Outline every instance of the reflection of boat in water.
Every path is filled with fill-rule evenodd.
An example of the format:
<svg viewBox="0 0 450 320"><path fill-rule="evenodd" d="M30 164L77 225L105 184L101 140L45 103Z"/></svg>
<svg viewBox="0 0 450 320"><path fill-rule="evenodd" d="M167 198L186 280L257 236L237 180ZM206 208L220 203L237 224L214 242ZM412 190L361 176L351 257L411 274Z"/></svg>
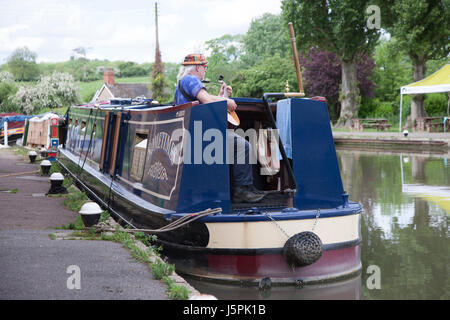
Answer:
<svg viewBox="0 0 450 320"><path fill-rule="evenodd" d="M270 288L270 290L262 290L255 286L248 286L240 287L211 282L188 279L189 283L202 293L210 294L221 300L255 300L259 299L280 300L361 300L361 274L354 277L336 282L308 285L303 287L297 286L278 286Z"/></svg>
<svg viewBox="0 0 450 320"><path fill-rule="evenodd" d="M360 204L348 201L348 197L343 188L335 151L326 103L309 99L282 99L285 116L284 134L291 139L292 154L289 161L281 160L280 170L267 170L261 175L261 164L255 164L254 180L259 189L267 191L267 196L259 203L234 203L231 198L232 181L230 177L233 166L228 163L225 151L227 130L226 105L224 101L201 105L196 102L175 106L153 105L149 102L119 101L115 104L71 107L66 118L66 127L61 130L60 137L67 137L64 147L59 147L59 161L83 188L115 215L133 227L153 229L167 254L179 272L205 279L257 283L268 276L272 283L321 282L354 275L360 271ZM242 129L259 132L276 128L274 115L280 119L281 105L268 104L266 94L263 99L235 98ZM283 159L287 159L285 147L279 146Z"/></svg>

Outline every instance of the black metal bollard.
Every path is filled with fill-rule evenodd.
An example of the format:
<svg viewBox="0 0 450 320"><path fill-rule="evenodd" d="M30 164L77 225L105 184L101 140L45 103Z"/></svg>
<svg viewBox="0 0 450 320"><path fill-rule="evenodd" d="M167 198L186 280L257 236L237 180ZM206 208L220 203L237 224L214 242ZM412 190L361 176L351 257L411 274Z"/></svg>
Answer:
<svg viewBox="0 0 450 320"><path fill-rule="evenodd" d="M58 194L62 193L66 194L67 192L66 188L62 186L64 180L64 176L60 173L56 172L52 174L49 179L50 179L51 187L47 194Z"/></svg>
<svg viewBox="0 0 450 320"><path fill-rule="evenodd" d="M50 169L52 164L51 163L49 160L43 160L41 163L41 167L42 175L47 176L49 175Z"/></svg>
<svg viewBox="0 0 450 320"><path fill-rule="evenodd" d="M90 227L98 223L98 222L103 211L97 203L93 202L86 202L81 208L79 212L81 216L81 218L85 226L86 227Z"/></svg>
<svg viewBox="0 0 450 320"><path fill-rule="evenodd" d="M29 158L31 163L34 163L36 159L37 155L38 154L34 151L30 151L28 154Z"/></svg>

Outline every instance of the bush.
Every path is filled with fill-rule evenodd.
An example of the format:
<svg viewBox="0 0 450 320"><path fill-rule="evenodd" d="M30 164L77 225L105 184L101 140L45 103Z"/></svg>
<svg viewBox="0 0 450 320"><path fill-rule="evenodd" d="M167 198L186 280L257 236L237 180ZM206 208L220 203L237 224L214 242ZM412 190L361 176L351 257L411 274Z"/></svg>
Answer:
<svg viewBox="0 0 450 320"><path fill-rule="evenodd" d="M376 108L373 113L373 116L376 117L384 117L384 118L388 117L392 117L394 114L394 108L390 102L380 102L376 107Z"/></svg>
<svg viewBox="0 0 450 320"><path fill-rule="evenodd" d="M25 86L21 86L16 93L12 100L14 105L22 112L26 114L32 114L36 110L40 110L39 101L39 95L38 90L34 87Z"/></svg>
<svg viewBox="0 0 450 320"><path fill-rule="evenodd" d="M16 93L18 89L15 85L14 82L1 82L0 80L0 111L3 112L18 112L19 108L13 103L12 99Z"/></svg>
<svg viewBox="0 0 450 320"><path fill-rule="evenodd" d="M427 94L425 100L425 108L428 115L429 116L440 116L446 114L447 108L447 99L446 94Z"/></svg>
<svg viewBox="0 0 450 320"><path fill-rule="evenodd" d="M358 117L361 118L365 118L369 117L369 115L374 113L377 107L380 102L378 99L374 99L370 98L362 97L360 106L358 112Z"/></svg>
<svg viewBox="0 0 450 320"><path fill-rule="evenodd" d="M0 71L0 83L13 83L14 81L14 77L10 72L6 71L2 71L1 73Z"/></svg>
<svg viewBox="0 0 450 320"><path fill-rule="evenodd" d="M54 72L49 76L42 77L35 86L24 86L20 87L13 98L13 102L19 110L27 114L35 113L44 108L58 108L64 106L68 106L79 101L78 87L70 74Z"/></svg>
<svg viewBox="0 0 450 320"><path fill-rule="evenodd" d="M296 92L297 84L295 70L292 66L292 61L288 58L283 58L276 54L274 56L264 59L261 63L255 64L251 69L244 70L237 74L230 84L233 88L233 96L240 97L246 97L261 98L264 92L284 92L285 88L285 81L288 80L292 92Z"/></svg>

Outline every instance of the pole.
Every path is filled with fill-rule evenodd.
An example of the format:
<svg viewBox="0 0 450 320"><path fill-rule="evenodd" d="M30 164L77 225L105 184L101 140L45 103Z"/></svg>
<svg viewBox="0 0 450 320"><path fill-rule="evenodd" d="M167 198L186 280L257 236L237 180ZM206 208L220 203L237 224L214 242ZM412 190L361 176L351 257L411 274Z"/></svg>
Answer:
<svg viewBox="0 0 450 320"><path fill-rule="evenodd" d="M8 147L8 121L5 120L4 125L4 146L7 147Z"/></svg>
<svg viewBox="0 0 450 320"><path fill-rule="evenodd" d="M298 84L299 90L300 93L304 94L302 81L302 77L300 69L298 54L296 46L296 43L294 31L292 22L289 22L288 24L290 35L290 37L295 66Z"/></svg>
<svg viewBox="0 0 450 320"><path fill-rule="evenodd" d="M402 117L402 95L401 93L400 102L400 115L399 119L400 117L399 122L399 133L401 133L401 129Z"/></svg>

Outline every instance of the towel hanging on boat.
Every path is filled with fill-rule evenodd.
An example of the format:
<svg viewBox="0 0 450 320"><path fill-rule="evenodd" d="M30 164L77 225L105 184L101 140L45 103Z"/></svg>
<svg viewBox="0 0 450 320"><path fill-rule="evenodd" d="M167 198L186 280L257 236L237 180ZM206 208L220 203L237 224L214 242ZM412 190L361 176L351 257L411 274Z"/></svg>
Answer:
<svg viewBox="0 0 450 320"><path fill-rule="evenodd" d="M292 144L291 121L291 99L284 99L286 100L281 100L277 102L276 121L276 125L279 131L280 140L283 144L286 154L288 158L292 159ZM281 161L282 155L278 149L278 157Z"/></svg>

